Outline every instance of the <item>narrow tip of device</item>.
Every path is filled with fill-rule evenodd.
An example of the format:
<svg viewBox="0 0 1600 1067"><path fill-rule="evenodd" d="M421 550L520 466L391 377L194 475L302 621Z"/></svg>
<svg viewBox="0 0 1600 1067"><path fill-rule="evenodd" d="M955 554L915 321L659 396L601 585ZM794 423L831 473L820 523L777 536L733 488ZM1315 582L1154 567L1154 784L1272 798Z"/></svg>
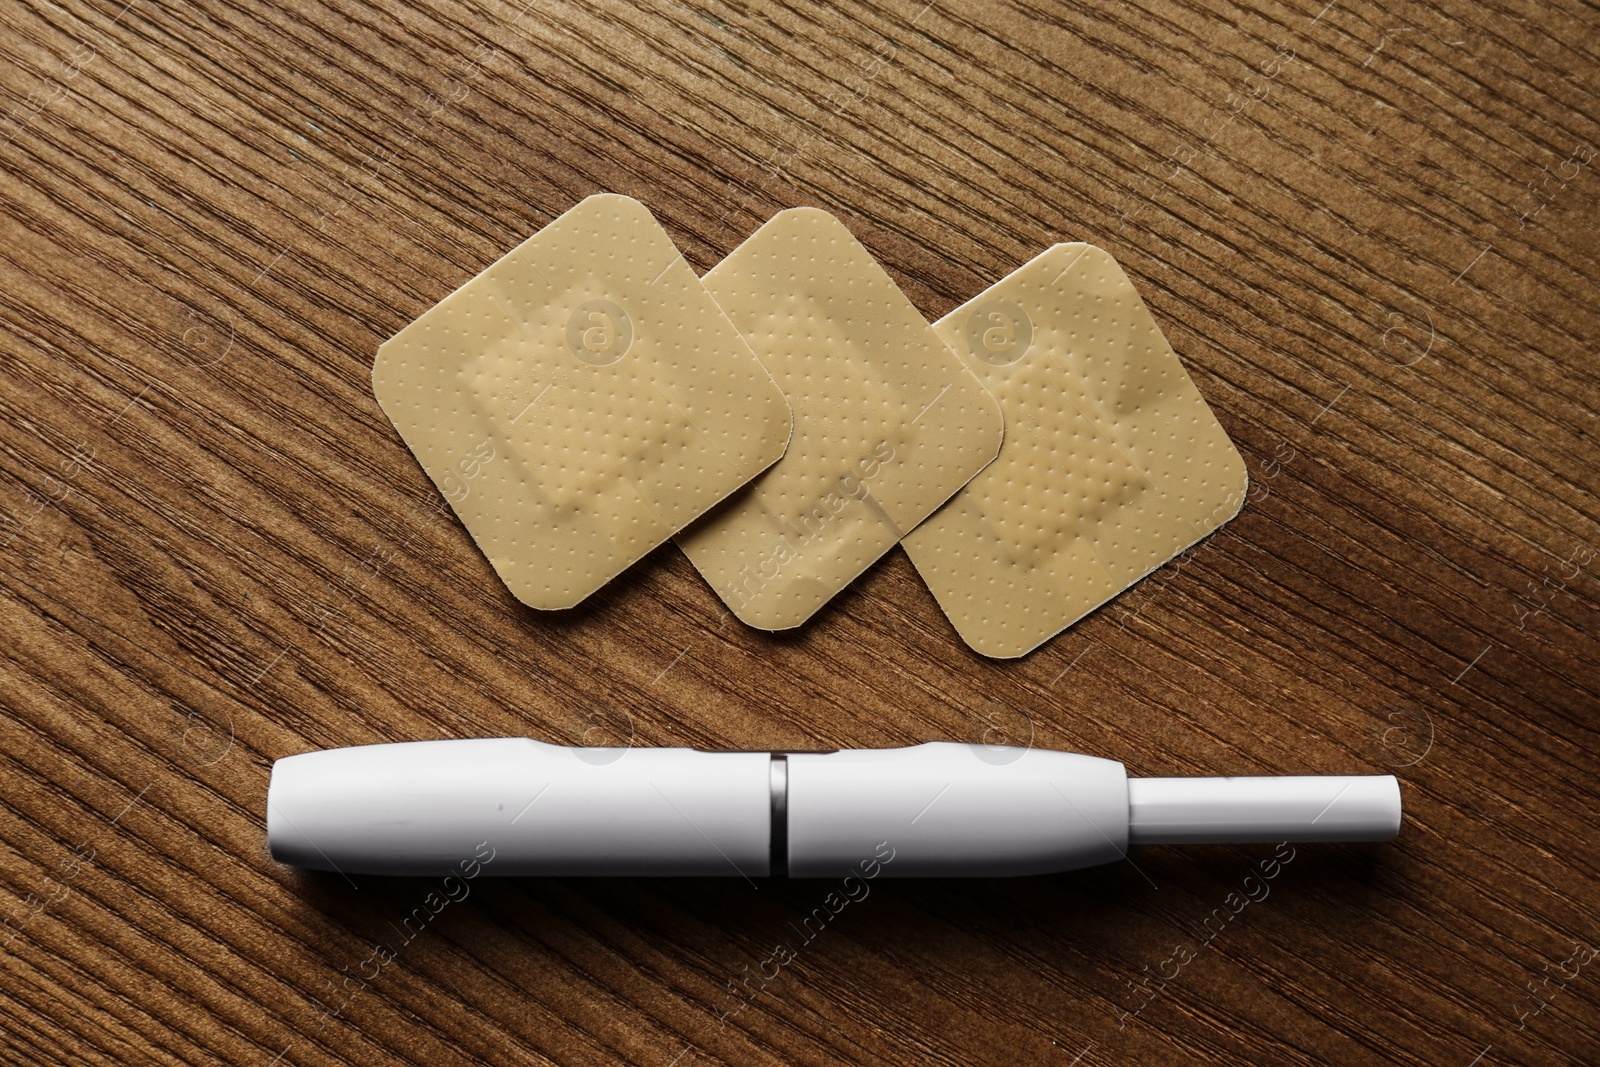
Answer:
<svg viewBox="0 0 1600 1067"><path fill-rule="evenodd" d="M1200 778L1129 778L1129 842L1135 844L1171 844L1340 841L1345 842L1388 841L1397 836L1404 817L1398 781L1393 775Z"/></svg>

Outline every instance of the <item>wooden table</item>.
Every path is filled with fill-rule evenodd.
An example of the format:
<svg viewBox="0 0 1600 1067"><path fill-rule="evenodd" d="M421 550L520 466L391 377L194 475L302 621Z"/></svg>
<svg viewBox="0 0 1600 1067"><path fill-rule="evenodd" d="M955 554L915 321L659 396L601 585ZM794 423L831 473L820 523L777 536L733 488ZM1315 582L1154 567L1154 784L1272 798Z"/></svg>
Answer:
<svg viewBox="0 0 1600 1067"><path fill-rule="evenodd" d="M1597 62L1596 9L1577 3L1212 2L743 4L717 0L310 2L68 0L5 11L0 481L2 1058L17 1063L1081 1064L1380 1063L1443 1065L1600 1062L1600 873L1596 870L1597 522ZM703 271L779 208L816 204L839 215L931 319L1061 239L1097 242L1121 260L1248 462L1256 491L1236 522L1024 660L986 662L961 644L898 549L800 631L772 637L732 622L677 549L663 546L576 611L543 615L511 599L376 406L368 377L377 344L557 214L603 189L641 198ZM1388 846L1153 848L1104 870L1010 882L877 882L808 943L796 930L828 887L740 881L475 881L470 896L408 925L433 884L302 875L266 855L263 802L273 759L323 746L504 733L561 741L793 749L1007 739L1122 759L1133 774L1399 773L1407 825Z"/></svg>

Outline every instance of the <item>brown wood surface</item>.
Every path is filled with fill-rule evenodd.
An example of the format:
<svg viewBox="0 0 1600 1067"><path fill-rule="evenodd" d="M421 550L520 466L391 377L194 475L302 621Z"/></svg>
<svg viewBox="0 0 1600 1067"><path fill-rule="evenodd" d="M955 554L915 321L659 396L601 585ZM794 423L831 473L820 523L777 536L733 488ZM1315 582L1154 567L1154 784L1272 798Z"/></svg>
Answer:
<svg viewBox="0 0 1600 1067"><path fill-rule="evenodd" d="M0 204L0 783L0 1060L17 1063L1081 1064L1380 1063L1443 1065L1600 1062L1600 873L1596 869L1597 507L1597 8L1574 0L1046 3L426 0L30 2L4 8ZM1098 242L1121 260L1249 464L1255 489L1243 514L1221 533L1022 661L986 662L961 644L898 550L799 632L771 637L733 623L675 547L660 548L577 611L540 615L513 602L379 411L368 378L378 343L584 195L609 190L641 198L703 271L779 208L815 204L839 214L929 317L939 316L1059 239ZM1408 810L1392 845L1303 847L1275 867L1273 847L1157 848L1100 871L1020 881L877 883L808 944L793 927L828 887L719 881L481 881L410 940L400 930L432 884L302 875L269 860L263 838L270 761L321 746L497 734L741 748L811 748L1007 738L1123 759L1134 774L1399 773Z"/></svg>

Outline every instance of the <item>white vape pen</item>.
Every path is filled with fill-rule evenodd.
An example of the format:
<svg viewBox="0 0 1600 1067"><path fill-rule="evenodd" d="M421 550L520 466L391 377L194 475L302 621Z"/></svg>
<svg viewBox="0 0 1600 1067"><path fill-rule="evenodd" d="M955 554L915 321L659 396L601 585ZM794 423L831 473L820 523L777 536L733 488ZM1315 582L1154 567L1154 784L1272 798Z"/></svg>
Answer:
<svg viewBox="0 0 1600 1067"><path fill-rule="evenodd" d="M1400 789L1394 776L1129 778L1119 762L1064 752L943 742L901 748L820 753L710 752L681 748L571 748L516 738L386 744L312 752L277 760L271 773L267 826L272 856L283 863L347 874L428 875L448 873L466 860L494 856L484 873L530 876L839 876L876 857L894 856L881 870L896 876L1012 876L1064 871L1121 859L1132 844L1382 841L1397 835L1401 819Z"/></svg>

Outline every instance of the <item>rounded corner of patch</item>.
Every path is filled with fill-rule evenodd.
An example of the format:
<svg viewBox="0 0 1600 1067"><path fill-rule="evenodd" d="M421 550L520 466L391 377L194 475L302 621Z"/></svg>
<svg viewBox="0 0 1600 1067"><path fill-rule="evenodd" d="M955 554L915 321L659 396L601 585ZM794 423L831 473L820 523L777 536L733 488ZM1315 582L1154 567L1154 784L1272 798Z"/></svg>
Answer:
<svg viewBox="0 0 1600 1067"><path fill-rule="evenodd" d="M1239 515L1248 499L1251 482L1248 466L1237 449L1232 447L1230 442L1224 475L1228 499L1236 501L1235 506L1221 520L1217 525L1222 525Z"/></svg>
<svg viewBox="0 0 1600 1067"><path fill-rule="evenodd" d="M1230 521L1241 513L1248 498L1250 487L1250 479L1248 469L1241 459L1238 469L1238 485L1233 491L1237 498L1237 504L1224 521Z"/></svg>
<svg viewBox="0 0 1600 1067"><path fill-rule="evenodd" d="M518 602L531 609L550 612L570 610L577 607L592 594L593 590L562 596L554 595L549 589L543 588L536 589L514 586L501 574L502 581Z"/></svg>
<svg viewBox="0 0 1600 1067"><path fill-rule="evenodd" d="M1115 257L1109 251L1102 247L1088 242L1076 242L1065 245L1056 246L1079 249L1078 255L1085 259L1092 258L1096 260L1116 266L1120 273L1121 268Z"/></svg>
<svg viewBox="0 0 1600 1067"><path fill-rule="evenodd" d="M603 192L590 195L573 207L567 214L584 213L591 211L613 211L618 219L627 219L636 223L657 224L654 216L645 204L633 197L621 193Z"/></svg>
<svg viewBox="0 0 1600 1067"><path fill-rule="evenodd" d="M989 659L1002 660L1014 660L1023 657L1041 646L1047 638L1032 644L1024 644L1019 647L1019 643L1012 641L987 639L961 634L962 638L973 651Z"/></svg>
<svg viewBox="0 0 1600 1067"><path fill-rule="evenodd" d="M782 440L784 452L793 435L795 420L794 409L788 399L774 382L773 391L771 421L774 432L772 435L774 440Z"/></svg>
<svg viewBox="0 0 1600 1067"><path fill-rule="evenodd" d="M810 614L798 619L775 612L752 612L747 609L744 614L734 610L734 615L745 626L768 633L778 633L793 630L805 624L811 618Z"/></svg>
<svg viewBox="0 0 1600 1067"><path fill-rule="evenodd" d="M1007 430L1007 423L1004 408L998 397L980 382L981 395L978 400L983 409L991 412L991 417L987 420L990 425L984 427L985 434L993 437L995 444L995 455L998 456L999 449L1003 446Z"/></svg>

